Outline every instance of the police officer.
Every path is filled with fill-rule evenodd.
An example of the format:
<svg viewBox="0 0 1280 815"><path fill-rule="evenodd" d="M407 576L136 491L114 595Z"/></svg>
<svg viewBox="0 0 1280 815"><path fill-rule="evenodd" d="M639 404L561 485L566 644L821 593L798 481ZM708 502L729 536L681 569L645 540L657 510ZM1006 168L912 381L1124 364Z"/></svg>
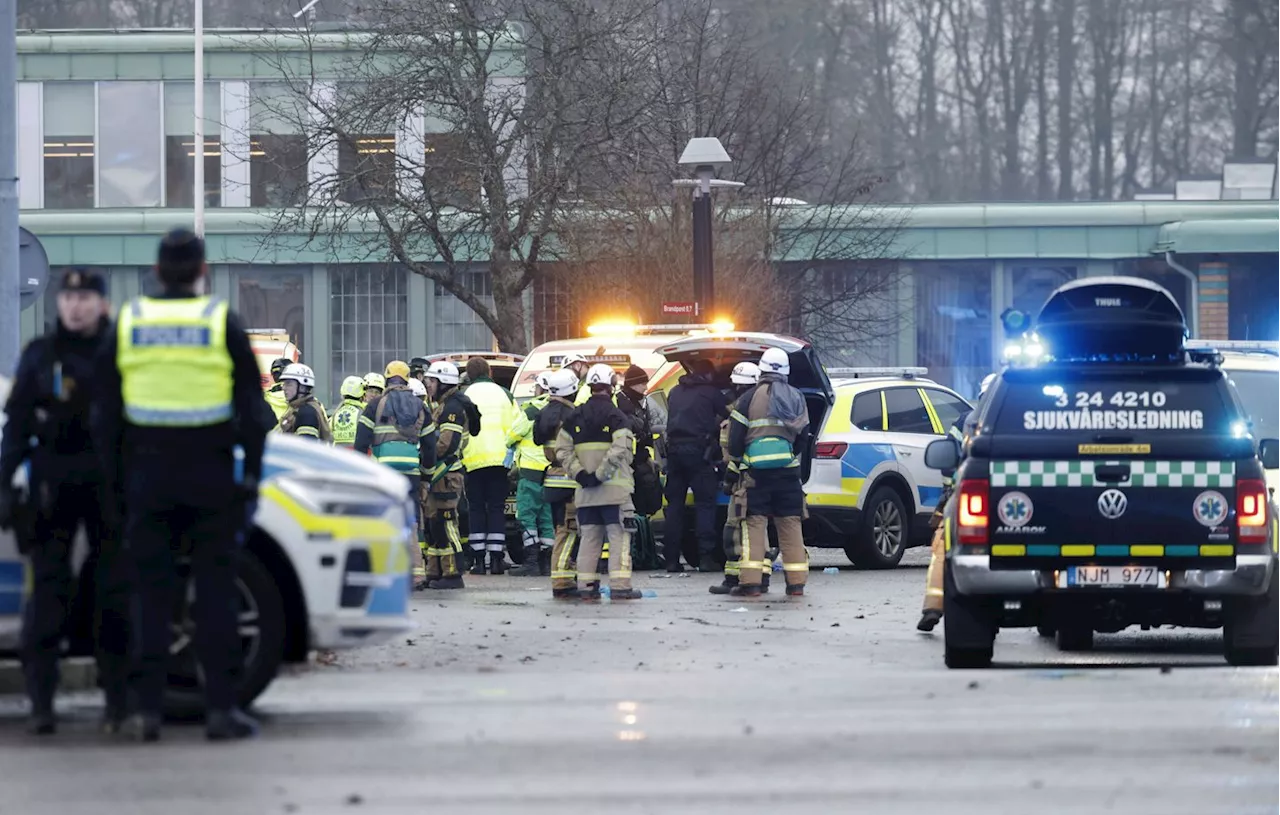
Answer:
<svg viewBox="0 0 1280 815"><path fill-rule="evenodd" d="M549 463L542 446L534 442L534 430L539 414L551 399L549 382L552 372L543 372L535 377L535 396L521 406L507 438L508 447L515 451L518 476L516 500L516 516L522 531L523 553L521 564L508 571L511 576L537 576L550 574L550 557L555 538L551 505L545 500L543 483Z"/></svg>
<svg viewBox="0 0 1280 815"><path fill-rule="evenodd" d="M334 445L338 447L353 448L360 416L364 413L365 384L360 377L347 376L340 387L341 404L334 412L331 429Z"/></svg>
<svg viewBox="0 0 1280 815"><path fill-rule="evenodd" d="M480 416L480 431L469 439L462 456L469 513L469 541L472 552L471 575L485 574L485 555L487 550L490 574L499 575L505 572L505 554L506 538L505 507L510 488L507 464L507 439L518 414L518 409L510 392L492 380L488 362L480 357L472 357L466 364L468 383L462 391L478 409Z"/></svg>
<svg viewBox="0 0 1280 815"><path fill-rule="evenodd" d="M708 590L714 594L729 594L733 588L738 585L747 505L745 484L739 476L739 463L729 457L729 435L732 423L731 419L725 419L721 424L720 440L725 466L724 488L730 499L723 535L723 542L726 554L725 577L721 584L712 585ZM758 383L760 376L760 367L750 362L742 362L735 366L730 376L735 401ZM767 593L771 575L769 569L762 567L761 584L761 593Z"/></svg>
<svg viewBox="0 0 1280 815"><path fill-rule="evenodd" d="M715 446L721 421L728 416L727 399L714 382L714 367L707 360L695 360L689 374L683 375L668 396L666 505L664 550L667 572L681 572L681 543L685 527L685 503L688 492L693 491L699 556L698 570L705 572L721 571L713 553L718 539L715 530L717 480L714 462L719 459L710 455Z"/></svg>
<svg viewBox="0 0 1280 815"><path fill-rule="evenodd" d="M173 614L182 595L175 566L176 551L183 540L190 543L190 569L199 602L194 604L196 650L203 673L207 706L206 735L211 740L242 738L256 734L257 722L237 709L237 682L241 659L237 622L236 559L256 499L266 436L273 421L263 397L255 357L240 320L222 300L200 294L207 274L203 241L189 230L176 229L161 240L156 271L165 291L157 298L138 297L122 309L116 331L104 343L98 368L102 376L94 416L94 442L107 462L107 476L121 491L126 511L125 534L136 579L134 602L137 656L132 692L136 708L128 730L143 742L158 739ZM242 473L238 473L235 446L243 449Z"/></svg>
<svg viewBox="0 0 1280 815"><path fill-rule="evenodd" d="M596 572L606 535L612 543L609 567L610 597L612 601L640 599L642 593L631 587L630 537L624 529L622 511L630 499L633 483L631 466L635 441L628 419L612 402L614 372L608 365L597 364L588 371L587 382L592 394L588 401L574 410L563 424L555 444L555 457L558 463L579 485L574 499L581 536L577 565L577 579L586 583L578 586L579 597L587 602L601 599L600 575Z"/></svg>
<svg viewBox="0 0 1280 815"><path fill-rule="evenodd" d="M356 452L367 454L371 452L375 460L404 475L410 482L409 496L417 508L420 553L414 560L415 588L424 588L426 583L424 523L424 492L422 488L422 474L429 471L435 462L435 425L426 404L410 390L409 367L403 361L392 361L387 365L385 378L386 390L376 401L366 406L359 419L353 446Z"/></svg>
<svg viewBox="0 0 1280 815"><path fill-rule="evenodd" d="M808 570L808 564L801 526L804 509L804 495L800 477L799 443L810 422L803 394L787 383L790 368L788 355L779 348L769 348L760 356L760 383L738 398L731 415L729 453L730 461L738 464L746 489L747 511L738 585L731 589L730 595L751 597L761 595L761 576L768 539L768 525L771 518L778 532L788 596L803 596ZM731 472L726 477L731 487L736 486Z"/></svg>
<svg viewBox="0 0 1280 815"><path fill-rule="evenodd" d="M471 413L475 408L458 389L459 371L454 363L442 359L431 364L425 375L428 396L433 406L433 418L438 429L435 451L435 462L428 481L427 511L428 529L427 588L438 590L461 589L465 587L460 568L463 547L458 523L458 509L464 486L462 455L469 437Z"/></svg>
<svg viewBox="0 0 1280 815"><path fill-rule="evenodd" d="M288 366L280 377L288 407L284 415L280 417L278 428L280 432L313 439L331 444L333 440L323 404L314 396L315 377L311 367L299 363L295 363Z"/></svg>
<svg viewBox="0 0 1280 815"><path fill-rule="evenodd" d="M566 600L578 597L574 553L578 540L578 530L574 500L578 485L556 458L555 445L562 427L574 410L574 400L580 388L578 380L572 369L566 367L556 371L547 379L550 396L547 404L539 413L534 429L534 442L542 447L549 464L543 480L543 494L551 507L555 536L550 563L553 598Z"/></svg>
<svg viewBox="0 0 1280 815"><path fill-rule="evenodd" d="M943 475L944 489L930 522L932 533L930 562L926 575L926 589L921 617L917 625L917 631L931 632L942 618L944 602L943 571L945 556L945 530L943 526L946 506L953 493L954 471L944 471ZM960 443L963 454L965 439L970 435L976 414L976 408L958 416L948 431L948 435ZM984 398L996 375L992 373L985 376L980 385L979 402Z"/></svg>
<svg viewBox="0 0 1280 815"><path fill-rule="evenodd" d="M0 446L0 528L15 529L20 550L30 558L31 588L24 610L21 655L31 710L30 731L41 736L55 732L54 704L63 634L93 633L100 683L105 693L104 732L116 732L126 715L128 640L128 588L122 562L117 504L106 501L104 476L90 439L90 410L96 353L110 329L105 281L97 272L72 267L63 274L57 298L57 322L53 329L24 348L6 407L6 426ZM72 550L76 532L83 523L90 552L80 572L79 589L73 591ZM12 486L14 475L23 462L30 462L26 501L20 501Z"/></svg>
<svg viewBox="0 0 1280 815"><path fill-rule="evenodd" d="M369 372L364 376L363 381L365 386L364 401L367 404L374 402L380 397L386 388L385 375L374 372Z"/></svg>
<svg viewBox="0 0 1280 815"><path fill-rule="evenodd" d="M281 379L283 372L293 362L287 358L280 358L274 359L270 366L270 374L274 382L264 393L264 398L272 410L277 424L288 408L288 400L284 394Z"/></svg>

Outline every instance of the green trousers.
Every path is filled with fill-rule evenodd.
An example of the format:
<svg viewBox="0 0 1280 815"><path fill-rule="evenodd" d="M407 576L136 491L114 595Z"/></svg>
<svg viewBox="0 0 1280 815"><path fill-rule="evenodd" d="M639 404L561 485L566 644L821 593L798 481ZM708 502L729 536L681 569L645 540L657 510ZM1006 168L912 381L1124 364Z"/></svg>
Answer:
<svg viewBox="0 0 1280 815"><path fill-rule="evenodd" d="M517 486L516 516L522 531L522 538L524 546L539 545L548 549L554 544L555 532L550 505L543 499L543 488L541 484L525 478L519 478Z"/></svg>

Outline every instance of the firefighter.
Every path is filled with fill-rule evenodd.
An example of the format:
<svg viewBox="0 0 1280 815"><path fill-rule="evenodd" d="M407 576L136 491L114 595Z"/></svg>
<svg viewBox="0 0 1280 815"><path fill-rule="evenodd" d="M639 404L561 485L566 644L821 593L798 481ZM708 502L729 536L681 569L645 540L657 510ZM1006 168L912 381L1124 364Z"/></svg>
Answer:
<svg viewBox="0 0 1280 815"><path fill-rule="evenodd" d="M461 390L480 412L480 430L469 439L462 456L469 513L469 542L472 552L471 575L485 574L485 556L487 550L489 574L498 575L505 573L506 524L505 507L510 486L506 461L508 436L519 412L514 399L509 391L493 381L488 361L480 357L473 357L465 364L469 383Z"/></svg>
<svg viewBox="0 0 1280 815"><path fill-rule="evenodd" d="M760 595L765 551L768 545L768 525L771 518L778 532L788 596L803 596L808 570L808 563L801 527L804 510L804 494L800 477L800 448L810 422L803 394L787 383L790 367L786 351L769 347L760 358L760 381L738 399L731 414L728 450L730 462L739 466L738 474L728 473L725 480L735 489L739 479L745 482L747 509L742 559L739 565L739 584L731 589L730 595L751 597Z"/></svg>
<svg viewBox="0 0 1280 815"><path fill-rule="evenodd" d="M434 420L438 429L435 453L435 463L428 482L427 511L428 531L427 588L437 590L462 589L464 585L460 567L463 548L459 527L458 508L464 487L462 458L473 426L473 407L458 388L459 370L454 363L442 360L431 364L425 374L427 393L434 407Z"/></svg>
<svg viewBox="0 0 1280 815"><path fill-rule="evenodd" d="M930 563L926 575L926 589L921 617L917 625L917 631L931 632L943 616L944 595L943 584L943 570L945 558L945 530L943 526L946 506L952 496L954 488L954 471L944 471L942 475L944 488L930 522L932 531ZM948 435L959 443L963 454L965 440L972 430L971 425L976 415L976 408L959 416L948 430ZM978 401L982 400L997 375L993 372L982 379Z"/></svg>
<svg viewBox="0 0 1280 815"><path fill-rule="evenodd" d="M384 382L387 390L374 402L366 405L359 419L354 442L355 451L364 454L372 453L374 459L407 477L411 484L409 494L416 508L419 531L419 553L414 559L413 571L417 588L421 588L426 578L422 533L422 473L429 472L434 463L436 429L426 405L409 389L409 368L403 361L392 361L387 366Z"/></svg>
<svg viewBox="0 0 1280 815"><path fill-rule="evenodd" d="M430 363L427 358L420 356L416 356L409 361L410 379L415 379L419 381L424 381L425 375Z"/></svg>
<svg viewBox="0 0 1280 815"><path fill-rule="evenodd" d="M629 503L633 485L632 468L635 440L630 421L613 403L614 371L608 365L598 364L588 369L587 382L591 397L575 409L562 426L555 444L555 459L578 485L574 501L581 534L577 563L580 600L597 601L601 598L600 575L596 572L606 535L612 543L609 567L610 597L613 601L638 599L643 595L631 586L630 537L623 525L623 508Z"/></svg>
<svg viewBox="0 0 1280 815"><path fill-rule="evenodd" d="M281 383L289 408L279 420L278 431L285 434L291 434L332 444L333 439L323 404L314 396L315 377L311 367L299 363L295 363L288 366L281 375Z"/></svg>
<svg viewBox="0 0 1280 815"><path fill-rule="evenodd" d="M332 419L332 433L334 445L340 447L353 448L360 416L363 414L365 406L365 385L363 380L356 376L347 376L339 389L343 402L335 412Z"/></svg>
<svg viewBox="0 0 1280 815"><path fill-rule="evenodd" d="M579 382L572 369L566 367L556 371L548 379L549 398L546 406L539 412L533 433L534 442L542 447L549 464L543 480L543 496L551 508L555 534L550 566L553 599L571 599L578 596L574 553L578 540L578 530L574 498L578 484L566 472L562 465L557 461L554 448L562 426L575 408L573 402L579 390Z"/></svg>
<svg viewBox="0 0 1280 815"><path fill-rule="evenodd" d="M369 372L363 378L365 388L364 401L367 404L375 402L382 395L386 387L385 375L374 372Z"/></svg>
<svg viewBox="0 0 1280 815"><path fill-rule="evenodd" d="M729 594L738 583L742 550L743 528L746 522L746 488L739 474L739 464L730 459L728 452L731 421L727 418L721 423L720 442L725 464L725 492L731 497L722 537L726 555L725 576L722 583L712 585L708 590L713 594ZM733 387L733 399L739 398L759 382L760 368L752 362L737 363L729 377ZM761 569L761 593L767 593L769 589L771 562Z"/></svg>
<svg viewBox="0 0 1280 815"><path fill-rule="evenodd" d="M281 357L272 361L269 370L274 383L264 393L264 398L273 411L277 424L288 408L288 401L283 392L283 385L281 381L281 376L286 368L293 362L289 359Z"/></svg>
<svg viewBox="0 0 1280 815"><path fill-rule="evenodd" d="M540 412L550 401L550 372L543 372L535 377L535 396L522 406L508 436L508 446L516 451L515 465L518 472L516 515L522 531L523 555L521 564L508 571L513 576L545 576L550 574L551 551L554 544L554 531L551 506L544 498L543 483L549 462L541 446L534 441L534 428Z"/></svg>

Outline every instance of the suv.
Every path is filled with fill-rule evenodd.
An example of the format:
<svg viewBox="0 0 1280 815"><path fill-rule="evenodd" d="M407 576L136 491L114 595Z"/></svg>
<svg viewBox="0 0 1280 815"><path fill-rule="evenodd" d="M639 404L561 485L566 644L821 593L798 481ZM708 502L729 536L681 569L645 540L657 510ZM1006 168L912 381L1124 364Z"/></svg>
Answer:
<svg viewBox="0 0 1280 815"><path fill-rule="evenodd" d="M1041 360L1005 369L983 399L964 452L949 438L930 444L925 463L940 470L956 469L956 494L945 510L944 608L947 667L985 667L992 661L994 636L1001 627L1037 626L1055 633L1060 650L1088 650L1095 631L1115 632L1136 624L1223 627L1225 659L1233 665L1276 665L1280 608L1277 603L1276 510L1268 495L1263 468L1280 466L1280 442L1251 436L1248 415L1216 352L1185 350L1183 315L1167 291L1135 278L1091 278L1062 286L1049 298L1038 317L1036 334L1026 346L1046 353Z"/></svg>

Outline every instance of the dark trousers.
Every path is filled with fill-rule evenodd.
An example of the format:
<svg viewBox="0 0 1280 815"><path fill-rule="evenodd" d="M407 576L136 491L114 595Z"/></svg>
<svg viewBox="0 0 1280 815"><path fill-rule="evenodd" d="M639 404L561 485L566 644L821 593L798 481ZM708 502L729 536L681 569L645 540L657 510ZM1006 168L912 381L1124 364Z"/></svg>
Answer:
<svg viewBox="0 0 1280 815"><path fill-rule="evenodd" d="M118 530L109 529L104 519L101 486L90 484L64 484L50 487L56 491L51 504L35 521L33 539L28 541L32 578L31 594L24 608L21 653L27 690L34 711L51 712L59 677L59 665L64 637L91 637L99 675L99 684L105 689L107 704L118 709L124 708L128 665L129 582L127 565L121 553ZM90 552L81 569L78 588L73 592L72 564L75 534L83 522Z"/></svg>
<svg viewBox="0 0 1280 815"><path fill-rule="evenodd" d="M668 460L668 469L664 492L666 500L665 517L665 557L668 565L678 564L685 527L685 501L688 491L693 490L697 540L700 558L711 558L719 542L715 521L718 481L714 466L705 460L705 450L700 447L685 447L673 445Z"/></svg>
<svg viewBox="0 0 1280 815"><path fill-rule="evenodd" d="M191 612L195 627L195 652L204 676L207 708L221 711L235 706L241 658L238 630L238 598L235 580L237 559L245 525L245 508L235 497L232 480L209 483L213 469L201 469L203 462L188 459L185 466L191 474L174 475L175 462L140 462L130 471L125 535L136 577L134 612L136 660L132 685L138 711L150 714L160 712L166 679L166 664L172 639L171 624L187 588L179 580L177 558L188 553L196 600ZM197 490L196 478L206 479L203 490ZM220 457L210 457L214 465L221 465Z"/></svg>
<svg viewBox="0 0 1280 815"><path fill-rule="evenodd" d="M506 539L505 504L510 491L507 467L485 467L466 473L465 484L468 506L470 548L474 551L504 552Z"/></svg>

